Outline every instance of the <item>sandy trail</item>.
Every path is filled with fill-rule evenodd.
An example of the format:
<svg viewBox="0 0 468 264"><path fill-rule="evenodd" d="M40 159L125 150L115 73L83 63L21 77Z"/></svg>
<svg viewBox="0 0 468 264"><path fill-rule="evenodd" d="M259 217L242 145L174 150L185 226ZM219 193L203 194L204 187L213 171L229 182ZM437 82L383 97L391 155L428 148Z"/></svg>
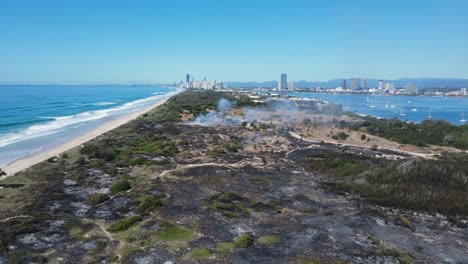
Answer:
<svg viewBox="0 0 468 264"><path fill-rule="evenodd" d="M432 159L434 158L434 154L419 153L397 149L381 147L380 149L384 149L400 153L409 155L423 158L428 159ZM368 146L358 145L355 144L339 143L332 141L326 141L325 139L324 143L328 143L338 145L354 147L365 148L369 148ZM301 136L291 132L289 132L290 135L298 139L300 139L307 142L319 144L322 142L320 141L307 139L302 137Z"/></svg>
<svg viewBox="0 0 468 264"><path fill-rule="evenodd" d="M165 103L172 96L181 92L183 90L179 89L174 92L169 93L159 101L147 107L114 120L109 121L94 129L82 135L63 144L53 148L36 154L30 157L20 159L8 164L2 168L8 175L0 177L1 180L11 176L18 172L26 169L36 164L58 155L68 150L78 146L99 136L122 125L135 119L153 109Z"/></svg>

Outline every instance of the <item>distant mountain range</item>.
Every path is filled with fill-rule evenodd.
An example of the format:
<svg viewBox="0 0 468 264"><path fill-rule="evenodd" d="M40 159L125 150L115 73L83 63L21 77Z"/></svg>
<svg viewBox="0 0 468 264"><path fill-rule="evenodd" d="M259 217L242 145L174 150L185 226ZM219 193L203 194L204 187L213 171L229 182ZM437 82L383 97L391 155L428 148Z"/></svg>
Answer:
<svg viewBox="0 0 468 264"><path fill-rule="evenodd" d="M396 87L402 87L407 84L413 84L425 89L455 89L463 87L468 87L468 79L450 78L400 78L402 79L390 80L383 80L386 82L394 83ZM274 88L278 86L278 81L266 81L264 82L224 82L231 88L254 88L259 87L270 88ZM319 86L329 88L334 88L341 85L341 79L333 79L325 82L303 81L295 81L295 87L302 88L314 87ZM367 88L377 87L379 79L367 79ZM351 79L347 79L347 87L350 87L351 83ZM362 85L362 79L359 84Z"/></svg>

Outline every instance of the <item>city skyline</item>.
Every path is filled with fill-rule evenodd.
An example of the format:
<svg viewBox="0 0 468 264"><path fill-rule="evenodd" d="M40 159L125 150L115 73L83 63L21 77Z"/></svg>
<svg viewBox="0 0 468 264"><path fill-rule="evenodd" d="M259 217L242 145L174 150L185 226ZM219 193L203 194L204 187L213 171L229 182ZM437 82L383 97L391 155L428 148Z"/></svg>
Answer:
<svg viewBox="0 0 468 264"><path fill-rule="evenodd" d="M468 57L468 21L464 18L468 2L462 1L373 1L296 1L292 3L280 3L268 1L241 1L219 4L209 1L180 1L176 3L157 3L144 0L137 5L120 1L109 3L91 1L68 2L50 1L31 2L26 6L19 2L2 3L0 29L5 37L0 44L0 84L85 84L108 83L124 84L145 83L170 83L179 79L180 72L191 72L197 79L209 72L213 79L245 81L258 80L274 80L279 73L287 71L289 79L322 81L350 76L365 76L386 79L434 77L447 78L468 78L468 74L464 68ZM288 13L287 19L277 19L277 13ZM353 16L357 9L363 16Z"/></svg>

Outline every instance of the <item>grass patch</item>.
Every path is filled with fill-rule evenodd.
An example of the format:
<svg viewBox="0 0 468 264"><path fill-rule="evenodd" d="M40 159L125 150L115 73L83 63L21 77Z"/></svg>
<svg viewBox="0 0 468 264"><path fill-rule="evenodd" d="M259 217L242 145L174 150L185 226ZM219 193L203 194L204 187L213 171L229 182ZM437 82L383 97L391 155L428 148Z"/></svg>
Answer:
<svg viewBox="0 0 468 264"><path fill-rule="evenodd" d="M235 249L236 247L235 243L231 242L221 242L217 244L216 245L216 251L222 253L229 252Z"/></svg>
<svg viewBox="0 0 468 264"><path fill-rule="evenodd" d="M257 176L253 176L248 179L248 180L253 183L264 184L271 184L270 180Z"/></svg>
<svg viewBox="0 0 468 264"><path fill-rule="evenodd" d="M174 226L166 226L168 227L163 227L157 232L156 237L157 239L167 241L192 241L196 238L196 234L191 230L186 228Z"/></svg>
<svg viewBox="0 0 468 264"><path fill-rule="evenodd" d="M201 247L200 247L192 249L189 253L188 253L191 258L196 259L203 259L208 258L211 254L211 252L209 250L209 249Z"/></svg>
<svg viewBox="0 0 468 264"><path fill-rule="evenodd" d="M281 242L281 237L280 237L276 235L264 235L257 239L259 244L264 245L268 245L275 244Z"/></svg>

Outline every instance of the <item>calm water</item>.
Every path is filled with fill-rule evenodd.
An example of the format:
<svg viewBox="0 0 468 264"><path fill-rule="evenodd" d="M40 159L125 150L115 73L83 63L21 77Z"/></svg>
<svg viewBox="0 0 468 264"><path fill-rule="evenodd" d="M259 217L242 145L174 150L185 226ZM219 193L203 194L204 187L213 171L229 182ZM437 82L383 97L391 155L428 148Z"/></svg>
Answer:
<svg viewBox="0 0 468 264"><path fill-rule="evenodd" d="M344 110L358 113L364 115L371 115L377 117L393 118L394 117L409 121L418 122L428 119L429 112L433 119L443 119L454 124L460 125L465 123L460 122L461 118L468 119L468 97L450 97L412 96L390 96L343 94L317 93L285 93L285 94L308 98L314 98L325 101L341 104L343 105ZM402 111L406 115L403 117L399 116Z"/></svg>
<svg viewBox="0 0 468 264"><path fill-rule="evenodd" d="M119 117L130 112L136 111L160 100L176 89L151 86L0 86L0 166L18 158L30 155L36 152L58 145L83 134L105 122Z"/></svg>

